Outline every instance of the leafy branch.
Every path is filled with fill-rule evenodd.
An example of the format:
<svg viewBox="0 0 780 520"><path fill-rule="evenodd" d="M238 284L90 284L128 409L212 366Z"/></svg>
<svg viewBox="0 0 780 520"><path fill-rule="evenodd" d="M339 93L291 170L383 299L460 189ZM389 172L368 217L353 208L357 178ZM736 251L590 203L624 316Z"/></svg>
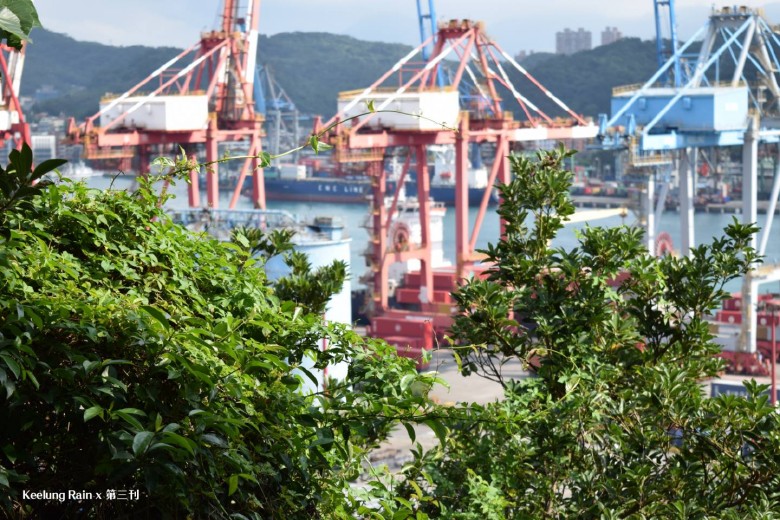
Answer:
<svg viewBox="0 0 780 520"><path fill-rule="evenodd" d="M3 0L0 4L0 41L5 40L10 47L20 50L24 42L29 40L29 34L34 27L40 27L41 25L37 12L32 0Z"/></svg>

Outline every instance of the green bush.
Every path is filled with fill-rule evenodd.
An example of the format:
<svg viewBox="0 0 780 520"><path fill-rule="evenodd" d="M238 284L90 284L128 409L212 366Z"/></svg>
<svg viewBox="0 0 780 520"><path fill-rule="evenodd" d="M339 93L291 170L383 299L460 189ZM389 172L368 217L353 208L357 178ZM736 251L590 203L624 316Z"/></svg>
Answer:
<svg viewBox="0 0 780 520"><path fill-rule="evenodd" d="M0 497L0 508L10 517L71 517L170 516L283 518L346 517L359 505L348 484L361 472L361 457L401 418L409 420L428 403L410 390L413 381L431 382L382 343L367 343L344 326L324 325L319 312L308 312L306 303L280 300L246 238L225 244L174 225L161 209L156 193L147 183L134 193L90 190L80 184L30 184L59 163L45 163L33 174L29 149L14 154L9 171L0 171ZM331 383L325 391L307 395L301 392L305 357L318 369L336 361L351 360L347 381ZM293 280L283 283L288 296L316 278L329 280L326 290L338 290L345 271L341 265L307 276L300 264ZM23 491L66 491L70 489L103 494L103 501L25 501ZM139 490L139 501L105 500L107 490ZM323 296L312 291L311 309L319 310ZM325 353L317 349L323 336L331 346Z"/></svg>
<svg viewBox="0 0 780 520"><path fill-rule="evenodd" d="M689 257L650 257L642 243L640 229L587 227L579 233L579 245L569 250L552 247L551 242L574 209L568 193L572 175L562 168L570 153L558 150L538 153L536 161L512 156L513 181L500 189L504 200L499 212L507 221L505 236L484 251L494 265L487 280L473 279L454 294L460 310L452 330L463 373L478 374L503 384L506 398L498 402L451 409L445 446L418 458L407 472L406 494L417 496L425 488L429 499L424 508L434 518L688 518L778 518L780 509L780 417L765 394L766 386L747 383L747 398L725 395L709 399L701 385L724 368L705 318L724 298L723 284L745 273L757 259L749 241L757 227L734 223L710 244L695 247ZM529 368L531 376L518 378L504 368L506 363Z"/></svg>

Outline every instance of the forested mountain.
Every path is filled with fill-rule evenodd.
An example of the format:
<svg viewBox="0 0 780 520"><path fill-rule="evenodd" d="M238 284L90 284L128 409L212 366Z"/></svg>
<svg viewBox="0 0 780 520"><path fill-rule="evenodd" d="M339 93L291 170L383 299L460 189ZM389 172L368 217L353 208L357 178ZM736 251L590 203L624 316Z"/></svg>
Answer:
<svg viewBox="0 0 780 520"><path fill-rule="evenodd" d="M626 38L612 44L570 55L557 55L528 65L528 71L541 83L578 113L594 117L601 113L608 113L613 86L646 82L658 68L654 42L640 40L636 38ZM564 115L560 110L555 108L551 100L514 70L510 74L514 83L527 97L550 115Z"/></svg>
<svg viewBox="0 0 780 520"><path fill-rule="evenodd" d="M29 46L22 85L22 96L33 96L38 92L34 111L73 116L81 119L96 112L100 98L105 94L125 91L176 54L179 50L169 47L155 48L138 46L116 47L95 43L76 41L68 36L43 30L36 30L33 44ZM268 66L278 81L303 113L330 115L335 111L338 91L362 88L370 84L411 49L404 45L362 41L351 37L324 33L305 33L295 32L260 37L258 64ZM578 112L589 116L608 111L612 86L645 81L656 68L654 44L628 38L607 46L569 56L547 55L528 61L525 65L538 80ZM553 115L563 115L549 105L551 101L515 71L509 71L525 96Z"/></svg>
<svg viewBox="0 0 780 520"><path fill-rule="evenodd" d="M77 41L67 36L42 30L36 30L33 44L29 46L21 90L23 96L32 96L39 88L49 85L55 90L45 94L49 99L35 103L35 112L72 115L80 119L97 112L100 98L107 92L122 93L181 51L174 48L154 48L138 46L120 47ZM269 66L277 80L304 113L329 115L335 111L338 91L367 86L411 49L403 45L360 41L350 37L323 33L284 33L268 37L261 34L258 47L258 64Z"/></svg>
<svg viewBox="0 0 780 520"><path fill-rule="evenodd" d="M278 81L301 111L328 116L335 112L338 92L366 87L375 81L412 49L406 45L363 41L351 37L326 33L309 33L295 32L278 34L270 37L262 36L259 42L258 63L269 66Z"/></svg>
<svg viewBox="0 0 780 520"><path fill-rule="evenodd" d="M28 46L21 87L21 96L33 96L38 89L47 88L46 96L51 98L36 103L34 112L43 111L52 114L61 114L83 118L97 112L100 98L107 93L122 93L181 51L172 47L158 48L138 46L116 47L90 42L77 41L66 35L35 29L33 36L33 43Z"/></svg>

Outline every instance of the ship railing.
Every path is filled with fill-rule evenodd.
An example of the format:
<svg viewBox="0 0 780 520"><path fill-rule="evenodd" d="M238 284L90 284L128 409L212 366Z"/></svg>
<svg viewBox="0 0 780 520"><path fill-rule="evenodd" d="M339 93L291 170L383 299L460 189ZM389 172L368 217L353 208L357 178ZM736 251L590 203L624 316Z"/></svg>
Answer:
<svg viewBox="0 0 780 520"><path fill-rule="evenodd" d="M173 221L195 231L205 231L221 239L229 237L230 233L233 229L241 227L267 229L265 230L298 228L302 225L292 214L284 210L241 210L197 208L174 209L169 212Z"/></svg>
<svg viewBox="0 0 780 520"><path fill-rule="evenodd" d="M612 91L612 95L615 96L629 92L633 92L641 90L645 85L641 83L624 85L613 87ZM724 81L710 82L702 86L702 88L708 88L744 87L748 84L744 81L740 80L735 86L731 81ZM648 87L652 89L659 88L675 88L663 83L656 83Z"/></svg>

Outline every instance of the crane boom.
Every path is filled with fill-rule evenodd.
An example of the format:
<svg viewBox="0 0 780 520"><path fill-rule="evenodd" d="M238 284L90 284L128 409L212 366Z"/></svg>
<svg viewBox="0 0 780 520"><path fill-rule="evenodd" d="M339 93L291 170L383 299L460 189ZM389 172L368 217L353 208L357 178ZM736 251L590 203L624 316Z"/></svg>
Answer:
<svg viewBox="0 0 780 520"><path fill-rule="evenodd" d="M660 80L665 83L671 83L676 87L680 87L682 80L680 60L676 54L678 47L677 24L675 10L675 0L654 0L654 7L656 30L656 47L658 64L659 68L663 66L670 57L675 56L675 61L673 67L673 78L670 79L667 72ZM668 21L669 29L668 37L664 32L664 20Z"/></svg>

